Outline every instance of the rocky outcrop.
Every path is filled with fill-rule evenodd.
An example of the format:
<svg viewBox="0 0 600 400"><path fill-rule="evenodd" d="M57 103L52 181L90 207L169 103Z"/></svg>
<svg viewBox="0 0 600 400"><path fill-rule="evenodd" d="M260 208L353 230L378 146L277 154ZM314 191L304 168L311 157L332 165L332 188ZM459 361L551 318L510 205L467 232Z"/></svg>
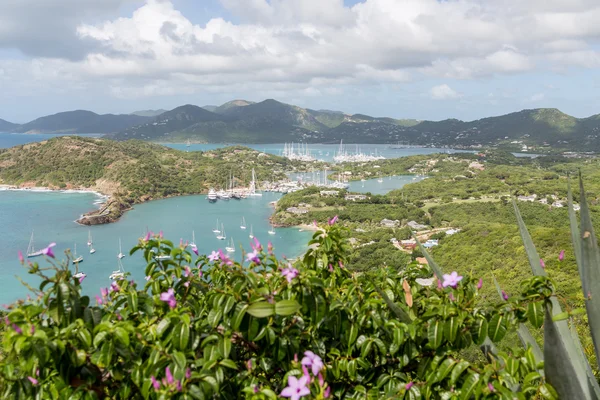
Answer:
<svg viewBox="0 0 600 400"><path fill-rule="evenodd" d="M112 198L103 205L100 209L86 213L81 218L77 220L78 223L84 225L94 225L105 224L115 222L127 211L131 209L131 205L119 198Z"/></svg>

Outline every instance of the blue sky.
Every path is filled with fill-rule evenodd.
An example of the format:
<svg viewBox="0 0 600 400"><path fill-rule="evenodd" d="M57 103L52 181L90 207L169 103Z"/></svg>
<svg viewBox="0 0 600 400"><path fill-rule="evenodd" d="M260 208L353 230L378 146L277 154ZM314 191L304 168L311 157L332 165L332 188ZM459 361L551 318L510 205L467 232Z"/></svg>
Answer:
<svg viewBox="0 0 600 400"><path fill-rule="evenodd" d="M325 108L372 115L436 120L450 118L469 120L531 108L554 107L579 118L600 113L600 100L596 93L600 85L600 4L595 0L562 1L558 0L459 0L343 0L63 0L0 2L0 118L22 123L40 116L67 110L87 109L100 113L126 113L141 109L171 108L188 103L199 105L218 104L237 98L259 101L270 98L315 109Z"/></svg>

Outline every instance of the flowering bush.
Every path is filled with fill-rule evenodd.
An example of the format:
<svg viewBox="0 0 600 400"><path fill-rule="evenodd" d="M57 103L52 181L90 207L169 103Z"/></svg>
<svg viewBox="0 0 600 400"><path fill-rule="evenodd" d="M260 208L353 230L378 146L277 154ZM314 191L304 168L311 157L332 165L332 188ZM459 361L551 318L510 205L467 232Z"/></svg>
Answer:
<svg viewBox="0 0 600 400"><path fill-rule="evenodd" d="M552 282L542 275L523 281L520 291L490 307L478 303L478 291L483 283L478 278L448 274L440 282L427 267L410 267L399 274L390 267L367 273L350 272L345 266L348 248L335 217L315 233L303 257L295 261L276 259L269 244L266 252L257 239L252 242L253 251L245 255L243 264L235 262L219 249L207 257L183 244L177 246L160 235L147 235L130 253L140 253L147 263L144 287L125 278L99 290L94 300L80 294L82 286L90 283L75 277L67 262L58 262L48 253L49 269L29 263L29 271L43 279L34 300L19 302L9 308L3 340L4 357L0 362L0 388L3 398L171 398L196 399L245 397L250 399L301 398L475 398L556 397L555 391L545 380L533 347L512 349L509 353L500 352L493 345L524 322L540 328L544 314L542 305L555 292ZM481 345L488 357L479 359L464 359L464 349Z"/></svg>

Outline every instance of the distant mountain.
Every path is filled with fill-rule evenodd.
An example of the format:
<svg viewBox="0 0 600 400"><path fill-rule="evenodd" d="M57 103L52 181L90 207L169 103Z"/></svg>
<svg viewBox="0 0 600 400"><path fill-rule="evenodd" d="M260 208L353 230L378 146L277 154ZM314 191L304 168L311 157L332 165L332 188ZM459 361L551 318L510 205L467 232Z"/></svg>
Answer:
<svg viewBox="0 0 600 400"><path fill-rule="evenodd" d="M18 125L7 121L2 119L0 119L0 132L8 132L12 130L18 126Z"/></svg>
<svg viewBox="0 0 600 400"><path fill-rule="evenodd" d="M215 105L206 105L201 107L202 108L206 110L211 112L215 112L215 110L219 107Z"/></svg>
<svg viewBox="0 0 600 400"><path fill-rule="evenodd" d="M162 109L158 109L156 110L144 110L136 111L130 114L131 115L135 115L145 117L155 117L167 111L167 110Z"/></svg>
<svg viewBox="0 0 600 400"><path fill-rule="evenodd" d="M437 121L375 117L363 114L347 114L337 111L307 109L269 99L256 103L244 100L233 100L213 109L214 113L204 108L189 105L180 107L162 114L149 122L124 130L112 136L117 139L136 138L158 141L182 141L244 143L301 142L338 143L342 140L347 143L394 143L401 142L406 144L463 147L498 146L518 150L523 146L549 146L559 149L586 150L600 150L600 114L585 118L575 118L555 109L533 109L471 121L452 119Z"/></svg>
<svg viewBox="0 0 600 400"><path fill-rule="evenodd" d="M28 123L13 128L12 131L23 133L43 133L62 132L85 133L110 133L122 131L132 126L140 125L150 118L134 115L118 115L108 114L100 115L90 111L80 110L75 111L63 112L48 116L42 117Z"/></svg>

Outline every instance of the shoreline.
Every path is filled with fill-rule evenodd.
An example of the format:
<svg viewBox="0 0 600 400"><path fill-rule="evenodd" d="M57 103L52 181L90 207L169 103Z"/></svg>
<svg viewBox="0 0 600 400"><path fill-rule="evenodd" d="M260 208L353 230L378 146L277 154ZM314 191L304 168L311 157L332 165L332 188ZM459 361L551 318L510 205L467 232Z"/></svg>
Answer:
<svg viewBox="0 0 600 400"><path fill-rule="evenodd" d="M16 191L21 192L44 193L54 193L77 194L92 194L103 199L108 200L112 196L104 194L100 192L89 189L53 189L46 187L20 187L13 185L8 185L0 184L0 191Z"/></svg>

